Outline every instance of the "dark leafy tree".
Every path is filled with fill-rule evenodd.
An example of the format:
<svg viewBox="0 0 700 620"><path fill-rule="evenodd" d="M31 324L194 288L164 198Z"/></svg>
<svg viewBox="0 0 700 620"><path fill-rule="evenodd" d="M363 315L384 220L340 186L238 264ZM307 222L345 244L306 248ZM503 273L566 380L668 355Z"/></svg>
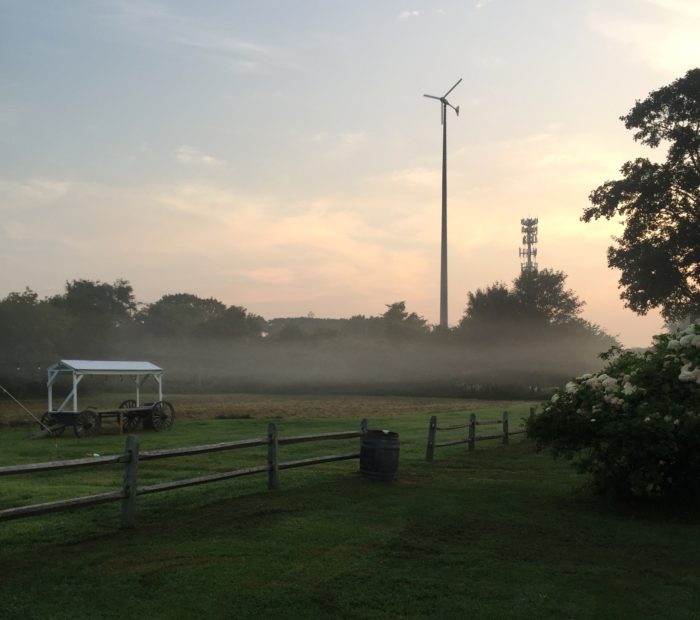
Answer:
<svg viewBox="0 0 700 620"><path fill-rule="evenodd" d="M634 130L634 140L653 148L663 145L668 147L664 163L657 163L641 157L622 165L622 179L605 182L590 194L592 206L585 210L582 219L587 222L593 219L621 217L625 226L623 233L608 250L608 265L621 271L620 281L621 297L629 308L642 315L658 307L666 320L673 321L688 316L700 316L700 69L696 67L671 84L650 93L646 99L637 102L630 112L621 118L627 129Z"/></svg>
<svg viewBox="0 0 700 620"><path fill-rule="evenodd" d="M6 365L21 366L25 363L43 363L54 358L65 343L67 330L70 322L65 312L44 300L39 300L37 294L27 287L24 292L13 292L0 301L0 361Z"/></svg>
<svg viewBox="0 0 700 620"><path fill-rule="evenodd" d="M512 288L508 288L506 284L497 282L491 286L469 294L467 307L456 331L457 336L476 344L507 342L511 344L531 342L565 342L579 351L591 351L595 354L619 343L598 326L579 317L583 303L573 291L565 288L566 275L560 271L544 269L522 272L513 282Z"/></svg>
<svg viewBox="0 0 700 620"><path fill-rule="evenodd" d="M574 292L565 288L566 276L563 272L547 269L541 271L531 270L522 272L513 282L513 286L509 289L505 283L498 282L489 287L468 294L468 303L459 328L465 328L471 325L505 324L509 323L562 324L574 321L579 315L584 302L580 301Z"/></svg>
<svg viewBox="0 0 700 620"><path fill-rule="evenodd" d="M230 306L220 313L208 320L202 327L202 332L208 336L228 338L237 338L244 337L255 338L262 337L262 333L266 331L267 325L266 321L260 316L248 313L247 309L239 306Z"/></svg>
<svg viewBox="0 0 700 620"><path fill-rule="evenodd" d="M119 279L112 284L83 279L66 282L66 291L64 295L52 298L51 302L57 306L63 308L73 317L91 327L102 330L121 326L127 324L131 319L136 309L132 286L125 280Z"/></svg>
<svg viewBox="0 0 700 620"><path fill-rule="evenodd" d="M460 323L463 328L467 322L488 323L499 323L516 320L521 316L521 309L516 296L512 294L505 283L498 282L489 287L468 293L468 304Z"/></svg>
<svg viewBox="0 0 700 620"><path fill-rule="evenodd" d="M192 336L201 333L206 323L222 320L226 313L226 305L213 298L203 299L195 295L186 293L164 295L159 301L147 306L140 314L140 320L148 331L156 335L165 336Z"/></svg>
<svg viewBox="0 0 700 620"><path fill-rule="evenodd" d="M64 294L55 296L47 300L48 304L65 314L66 322L63 332L65 339L64 345L60 347L60 355L68 357L81 356L101 356L109 354L111 340L124 331L132 324L136 306L132 287L126 280L118 279L113 284L83 279L66 282L66 290Z"/></svg>
<svg viewBox="0 0 700 620"><path fill-rule="evenodd" d="M573 291L565 288L566 275L561 271L544 269L540 270L525 270L514 280L512 294L524 318L551 324L562 324L574 320L580 313L584 302L580 301Z"/></svg>
<svg viewBox="0 0 700 620"><path fill-rule="evenodd" d="M384 322L386 336L401 338L412 337L427 334L429 330L426 319L413 312L406 311L406 306L404 301L386 305L387 309L382 316Z"/></svg>

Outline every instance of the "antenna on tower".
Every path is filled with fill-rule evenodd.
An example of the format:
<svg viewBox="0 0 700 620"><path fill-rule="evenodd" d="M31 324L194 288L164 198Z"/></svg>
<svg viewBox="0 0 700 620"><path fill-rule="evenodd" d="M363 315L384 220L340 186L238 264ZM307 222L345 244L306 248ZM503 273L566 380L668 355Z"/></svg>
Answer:
<svg viewBox="0 0 700 620"><path fill-rule="evenodd" d="M521 261L521 272L532 271L537 271L539 265L532 259L537 257L537 248L535 246L538 241L538 218L523 218L521 221L521 232L523 233L522 242L523 247L519 249L519 257L526 260Z"/></svg>

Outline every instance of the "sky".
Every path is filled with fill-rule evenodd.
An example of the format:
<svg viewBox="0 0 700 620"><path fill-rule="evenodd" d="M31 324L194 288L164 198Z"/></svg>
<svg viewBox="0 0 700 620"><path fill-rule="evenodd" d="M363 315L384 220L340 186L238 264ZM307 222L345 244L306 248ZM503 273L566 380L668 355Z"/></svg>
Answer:
<svg viewBox="0 0 700 620"><path fill-rule="evenodd" d="M241 306L265 317L378 315L397 300L435 324L439 321L441 144L440 104L422 94L442 95L460 78L464 79L449 97L461 113L448 115L449 323L457 324L466 307L467 293L499 281L510 282L519 274L520 218L539 217L538 266L565 271L568 285L586 304L582 315L630 346L645 346L664 324L657 312L639 318L619 300L618 273L607 268L606 251L620 223L579 221L592 189L618 176L623 162L639 156L664 157L635 142L618 118L653 90L672 82L700 63L700 4L695 0L382 0L202 0L197 2L133 0L0 0L0 298L29 286L42 297L62 292L66 281L81 278L105 281L129 280L139 301L150 303L169 293L187 292Z"/></svg>

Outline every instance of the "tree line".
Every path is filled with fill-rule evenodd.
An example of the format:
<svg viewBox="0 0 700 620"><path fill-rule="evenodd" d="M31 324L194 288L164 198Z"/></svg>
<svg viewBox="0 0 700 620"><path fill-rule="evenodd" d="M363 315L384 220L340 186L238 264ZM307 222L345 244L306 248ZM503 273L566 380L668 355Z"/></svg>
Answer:
<svg viewBox="0 0 700 620"><path fill-rule="evenodd" d="M310 341L345 337L379 339L387 341L425 339L466 343L556 337L565 332L599 340L601 349L615 341L600 328L579 317L583 303L572 291L565 289L565 275L559 271L545 269L541 271L525 271L514 280L511 287L499 282L469 294L463 317L457 326L444 332L414 312L409 312L404 301L387 304L384 312L376 316L355 315L347 319L324 319L311 316L268 320L237 305L228 306L215 298L204 298L188 293L167 294L152 304L137 303L131 283L121 278L112 283L80 279L67 282L63 293L42 299L31 289L10 293L0 301L0 339L3 343L2 361L9 364L51 360L59 358L109 357L115 340L151 337L172 339L237 340L268 342Z"/></svg>

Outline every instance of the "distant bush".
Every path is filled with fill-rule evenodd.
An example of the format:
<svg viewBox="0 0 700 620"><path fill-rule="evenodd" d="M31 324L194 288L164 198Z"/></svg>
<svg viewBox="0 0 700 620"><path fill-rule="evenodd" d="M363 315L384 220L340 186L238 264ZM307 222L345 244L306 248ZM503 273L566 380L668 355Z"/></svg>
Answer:
<svg viewBox="0 0 700 620"><path fill-rule="evenodd" d="M700 498L700 324L695 323L672 334L656 336L652 348L641 352L612 350L603 356L607 362L601 373L584 375L567 383L564 389L556 391L543 408L543 413L528 423L528 435L536 441L540 449L547 447L555 457L574 459L579 470L590 474L595 487L599 492L619 497L653 498L697 502Z"/></svg>

